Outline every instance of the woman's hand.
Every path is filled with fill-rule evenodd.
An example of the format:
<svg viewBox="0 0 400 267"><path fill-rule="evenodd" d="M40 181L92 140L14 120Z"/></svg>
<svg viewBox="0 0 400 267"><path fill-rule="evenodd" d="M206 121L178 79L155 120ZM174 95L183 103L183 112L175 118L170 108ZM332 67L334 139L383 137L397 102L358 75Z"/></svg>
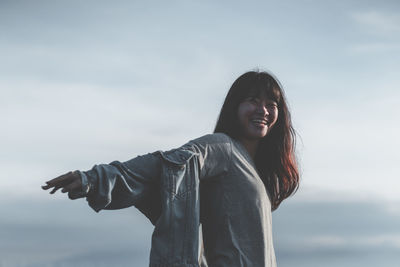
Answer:
<svg viewBox="0 0 400 267"><path fill-rule="evenodd" d="M54 194L58 189L62 188L61 192L64 193L68 192L69 193L75 191L81 191L82 189L82 183L81 178L77 170L72 172L69 172L46 182L47 185L42 186L42 190L47 190L51 188L53 188L53 189L50 193L50 194Z"/></svg>

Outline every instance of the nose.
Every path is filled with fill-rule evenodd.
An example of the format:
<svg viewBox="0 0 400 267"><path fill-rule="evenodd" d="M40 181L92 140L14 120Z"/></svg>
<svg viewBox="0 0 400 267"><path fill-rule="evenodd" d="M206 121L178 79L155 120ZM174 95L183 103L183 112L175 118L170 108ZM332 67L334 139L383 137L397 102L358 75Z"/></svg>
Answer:
<svg viewBox="0 0 400 267"><path fill-rule="evenodd" d="M257 105L257 111L258 113L263 115L264 116L269 115L269 112L265 104L263 103L261 103Z"/></svg>

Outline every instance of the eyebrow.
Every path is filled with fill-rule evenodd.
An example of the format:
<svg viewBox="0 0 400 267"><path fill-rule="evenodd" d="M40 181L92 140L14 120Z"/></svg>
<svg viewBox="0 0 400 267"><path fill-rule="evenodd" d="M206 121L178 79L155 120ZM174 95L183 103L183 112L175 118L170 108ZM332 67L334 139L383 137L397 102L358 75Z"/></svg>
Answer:
<svg viewBox="0 0 400 267"><path fill-rule="evenodd" d="M270 103L278 104L279 103L275 100L268 97L266 97L265 100ZM257 95L250 95L245 98L245 99L249 98L253 98L254 97L260 99L261 99L259 94Z"/></svg>

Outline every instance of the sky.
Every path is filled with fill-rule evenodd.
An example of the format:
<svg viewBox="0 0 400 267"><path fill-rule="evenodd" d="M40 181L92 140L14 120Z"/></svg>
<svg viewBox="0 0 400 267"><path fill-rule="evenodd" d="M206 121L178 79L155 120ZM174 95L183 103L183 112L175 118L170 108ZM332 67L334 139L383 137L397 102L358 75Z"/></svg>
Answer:
<svg viewBox="0 0 400 267"><path fill-rule="evenodd" d="M148 220L135 209L127 209L95 212L88 209L86 201L67 201L61 198L53 201L33 199L29 201L19 200L5 200L0 207L0 266L5 267L99 267L117 266L122 267L143 267L148 265L152 227ZM350 267L367 267L372 266L397 267L400 259L400 215L388 209L383 209L380 203L366 202L311 202L293 201L284 202L280 208L273 213L273 228L274 244L278 266L283 267L297 266L301 267L318 266L335 267L339 266ZM9 208L20 206L18 210Z"/></svg>
<svg viewBox="0 0 400 267"><path fill-rule="evenodd" d="M97 162L107 163L115 159L126 160L141 153L180 146L190 140L212 131L225 96L231 84L240 74L253 69L268 70L275 74L284 86L292 114L294 126L298 133L298 156L302 171L302 188L330 190L389 200L399 200L399 143L400 128L396 123L399 112L400 26L399 5L397 1L232 1L210 2L183 1L161 2L118 1L114 4L103 1L0 1L1 50L0 77L1 162L2 176L0 187L5 194L18 194L14 188L24 193L39 194L36 188L43 180L71 169L88 169Z"/></svg>
<svg viewBox="0 0 400 267"><path fill-rule="evenodd" d="M202 135L212 132L226 93L235 79L248 70L258 69L272 72L283 85L292 115L293 124L298 134L297 153L301 171L301 186L288 203L321 203L332 201L337 204L364 201L382 204L388 214L400 214L400 185L399 172L400 128L397 123L400 110L400 7L399 1L316 1L312 0L290 1L100 1L16 1L0 0L0 197L2 201L11 199L16 203L51 201L60 205L67 196L60 194L51 197L39 188L45 181L71 170L88 170L95 164L128 159L144 153L174 148Z"/></svg>

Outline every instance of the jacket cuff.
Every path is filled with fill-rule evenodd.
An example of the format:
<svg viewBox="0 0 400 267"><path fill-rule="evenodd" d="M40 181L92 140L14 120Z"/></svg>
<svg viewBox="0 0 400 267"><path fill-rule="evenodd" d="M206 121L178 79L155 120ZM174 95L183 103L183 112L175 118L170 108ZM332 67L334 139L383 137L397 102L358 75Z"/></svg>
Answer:
<svg viewBox="0 0 400 267"><path fill-rule="evenodd" d="M82 185L80 189L81 190L78 190L72 191L68 193L69 198L72 199L82 198L87 196L89 192L92 187L89 182L88 178L87 177L84 173L80 171L76 171L80 176Z"/></svg>

